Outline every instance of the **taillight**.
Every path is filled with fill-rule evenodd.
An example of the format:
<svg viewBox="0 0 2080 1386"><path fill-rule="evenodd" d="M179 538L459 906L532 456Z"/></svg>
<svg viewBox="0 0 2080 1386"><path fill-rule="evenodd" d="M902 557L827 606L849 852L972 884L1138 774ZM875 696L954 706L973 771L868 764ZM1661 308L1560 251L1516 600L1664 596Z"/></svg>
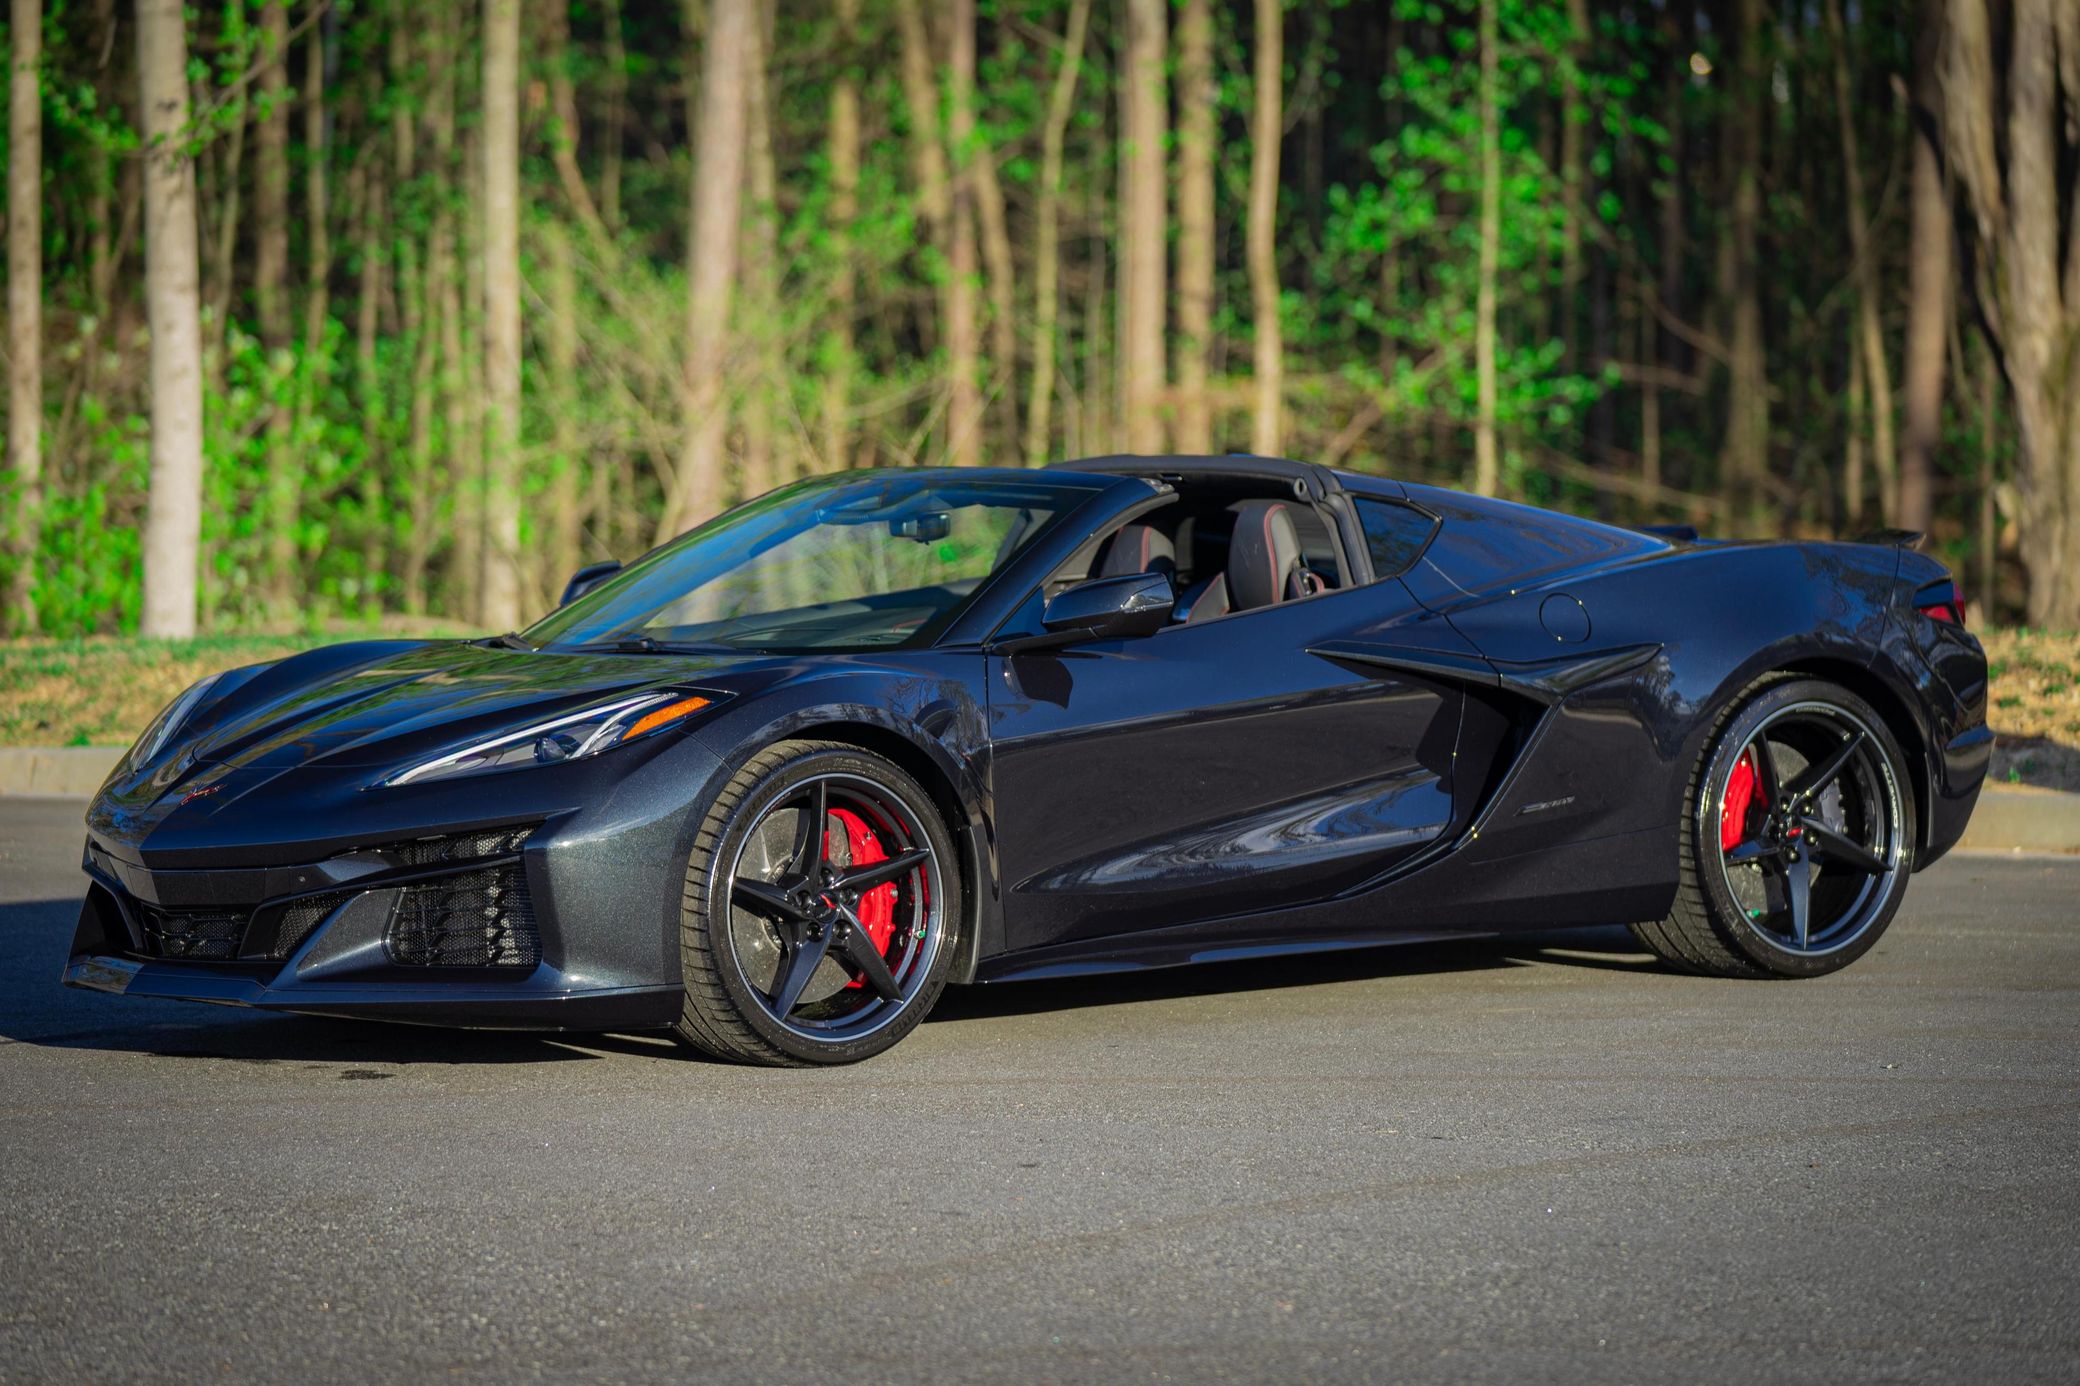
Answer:
<svg viewBox="0 0 2080 1386"><path fill-rule="evenodd" d="M1923 615L1931 619L1962 628L1966 625L1965 600L1960 586L1952 579L1928 585L1916 594L1916 609Z"/></svg>

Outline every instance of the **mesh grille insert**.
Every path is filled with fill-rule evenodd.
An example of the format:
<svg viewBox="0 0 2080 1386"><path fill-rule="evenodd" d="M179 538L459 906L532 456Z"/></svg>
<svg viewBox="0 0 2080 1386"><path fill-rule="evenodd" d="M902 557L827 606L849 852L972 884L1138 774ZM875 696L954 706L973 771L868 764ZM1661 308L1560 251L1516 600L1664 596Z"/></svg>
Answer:
<svg viewBox="0 0 2080 1386"><path fill-rule="evenodd" d="M406 966L489 966L532 967L540 960L540 938L523 868L510 865L405 886L386 936L393 961Z"/></svg>
<svg viewBox="0 0 2080 1386"><path fill-rule="evenodd" d="M248 917L244 911L167 911L140 905L137 909L140 925L149 954L163 958L220 961L235 959Z"/></svg>
<svg viewBox="0 0 2080 1386"><path fill-rule="evenodd" d="M297 950L319 924L353 897L354 892L336 892L296 902L285 909L276 924L274 938L261 956L275 960L288 958Z"/></svg>

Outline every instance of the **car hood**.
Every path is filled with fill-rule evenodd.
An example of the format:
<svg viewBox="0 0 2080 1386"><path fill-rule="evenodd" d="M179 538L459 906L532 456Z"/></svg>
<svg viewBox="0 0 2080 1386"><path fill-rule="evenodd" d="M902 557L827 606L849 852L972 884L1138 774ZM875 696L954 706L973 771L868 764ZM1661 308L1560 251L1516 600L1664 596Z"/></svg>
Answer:
<svg viewBox="0 0 2080 1386"><path fill-rule="evenodd" d="M191 765L284 770L322 763L331 768L387 768L455 745L646 688L684 686L736 692L750 674L777 663L768 656L673 656L531 652L460 642L333 647L293 657L256 673L202 711L181 734L175 760Z"/></svg>

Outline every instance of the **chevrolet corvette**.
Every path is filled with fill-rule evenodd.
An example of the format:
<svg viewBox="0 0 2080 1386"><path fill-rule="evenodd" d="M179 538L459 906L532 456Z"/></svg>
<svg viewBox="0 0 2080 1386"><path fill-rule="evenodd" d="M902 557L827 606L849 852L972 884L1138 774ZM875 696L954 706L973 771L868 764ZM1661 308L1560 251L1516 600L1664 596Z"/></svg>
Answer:
<svg viewBox="0 0 2080 1386"><path fill-rule="evenodd" d="M1951 574L1897 533L1862 542L1731 542L1609 525L1483 497L1278 458L1102 457L1054 468L860 471L800 481L749 502L632 562L580 569L558 608L527 629L486 639L341 643L204 678L152 721L90 804L82 863L89 882L63 979L74 986L301 1013L480 1027L663 1030L726 1060L784 1065L848 1062L886 1050L924 1019L945 987L1577 925L1625 924L1670 966L1721 977L1804 978L1841 969L1879 941L1916 872L1962 835L1988 765L1987 666Z"/></svg>

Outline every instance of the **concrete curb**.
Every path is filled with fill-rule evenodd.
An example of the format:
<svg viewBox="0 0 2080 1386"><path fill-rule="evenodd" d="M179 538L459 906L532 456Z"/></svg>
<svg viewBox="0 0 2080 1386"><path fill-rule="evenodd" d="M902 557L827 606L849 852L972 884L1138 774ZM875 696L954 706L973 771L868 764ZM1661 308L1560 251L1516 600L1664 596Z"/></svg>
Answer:
<svg viewBox="0 0 2080 1386"><path fill-rule="evenodd" d="M2080 794L2006 784L1987 785L1959 848L1991 851L2080 852ZM92 796L124 753L121 747L40 748L0 747L0 794L82 798Z"/></svg>
<svg viewBox="0 0 2080 1386"><path fill-rule="evenodd" d="M2080 794L2011 784L1990 784L1984 789L1959 848L1966 850L2058 852L2080 852Z"/></svg>
<svg viewBox="0 0 2080 1386"><path fill-rule="evenodd" d="M88 798L99 788L124 753L124 747L68 747L62 748L0 747L0 795L23 795Z"/></svg>

